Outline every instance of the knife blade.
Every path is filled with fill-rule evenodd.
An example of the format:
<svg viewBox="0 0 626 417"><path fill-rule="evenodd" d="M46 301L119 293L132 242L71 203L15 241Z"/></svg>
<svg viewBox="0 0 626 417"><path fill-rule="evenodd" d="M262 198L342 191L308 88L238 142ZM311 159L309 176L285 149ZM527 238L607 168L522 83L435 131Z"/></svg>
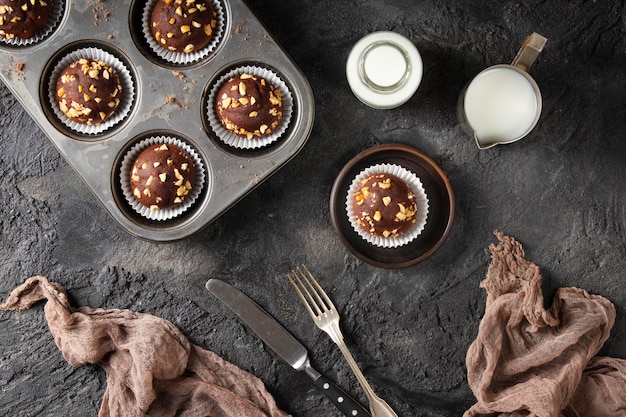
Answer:
<svg viewBox="0 0 626 417"><path fill-rule="evenodd" d="M239 290L226 282L216 279L209 279L206 284L206 288L229 308L265 342L277 355L298 371L302 371L312 379L316 387L347 417L362 416L371 416L368 410L333 382L312 367L307 349L278 322L249 297Z"/></svg>

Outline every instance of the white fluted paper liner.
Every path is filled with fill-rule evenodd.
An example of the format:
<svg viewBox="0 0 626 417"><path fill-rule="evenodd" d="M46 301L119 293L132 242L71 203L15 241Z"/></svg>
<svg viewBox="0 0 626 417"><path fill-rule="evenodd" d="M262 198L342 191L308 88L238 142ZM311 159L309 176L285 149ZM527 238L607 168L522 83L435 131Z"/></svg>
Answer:
<svg viewBox="0 0 626 417"><path fill-rule="evenodd" d="M188 53L171 51L159 44L154 37L151 30L151 16L154 6L158 0L150 0L145 4L142 15L142 29L144 37L152 51L160 58L168 62L181 65L194 63L206 57L214 51L222 39L224 34L225 20L224 10L219 0L210 0L211 4L216 14L216 25L211 40L204 48Z"/></svg>
<svg viewBox="0 0 626 417"><path fill-rule="evenodd" d="M420 235L426 225L429 208L429 202L421 181L415 174L399 165L393 164L377 164L363 170L355 177L350 186L346 198L346 211L351 225L357 234L370 243L376 246L387 248L399 247L408 244ZM395 175L406 183L413 192L416 200L417 208L415 223L403 234L399 236L386 238L373 235L364 230L357 222L357 217L354 213L352 205L352 201L361 181L370 176L370 175L382 173Z"/></svg>
<svg viewBox="0 0 626 417"><path fill-rule="evenodd" d="M16 37L12 39L6 39L0 36L0 43L18 47L31 45L40 42L49 36L58 26L64 13L66 0L50 0L52 3L50 9L48 22L44 26L37 30L37 31L33 37L26 39Z"/></svg>
<svg viewBox="0 0 626 417"><path fill-rule="evenodd" d="M165 221L176 217L182 214L190 208L195 202L204 185L206 177L205 168L201 159L197 152L187 143L177 138L169 136L152 136L141 141L134 145L126 154L122 160L120 174L120 181L123 194L131 207L140 215L151 220ZM131 170L135 160L142 151L148 147L159 143L172 144L177 145L188 153L194 162L196 170L196 177L192 188L181 204L175 206L167 209L153 210L143 205L137 200L132 191L130 183Z"/></svg>
<svg viewBox="0 0 626 417"><path fill-rule="evenodd" d="M72 51L59 60L52 72L50 77L48 90L49 100L55 115L66 126L70 129L78 133L89 135L96 135L104 132L125 119L130 112L135 96L134 82L129 70L122 61L113 55L99 48L93 47L87 47ZM111 67L115 69L119 78L122 88L122 93L118 107L113 115L106 121L98 125L91 125L79 123L72 120L63 113L60 108L56 98L56 84L59 77L64 69L71 64L83 58L98 59L106 63Z"/></svg>
<svg viewBox="0 0 626 417"><path fill-rule="evenodd" d="M222 76L212 87L208 98L207 109L207 115L210 126L219 139L224 143L235 148L242 149L258 149L269 145L277 141L283 134L286 130L291 119L293 107L293 97L285 82L275 73L271 70L263 67L253 66L243 66L232 70ZM280 91L282 99L283 113L279 124L270 135L259 137L255 137L251 139L239 136L226 129L220 121L215 104L216 95L220 87L231 78L238 76L245 73L250 74L264 79Z"/></svg>

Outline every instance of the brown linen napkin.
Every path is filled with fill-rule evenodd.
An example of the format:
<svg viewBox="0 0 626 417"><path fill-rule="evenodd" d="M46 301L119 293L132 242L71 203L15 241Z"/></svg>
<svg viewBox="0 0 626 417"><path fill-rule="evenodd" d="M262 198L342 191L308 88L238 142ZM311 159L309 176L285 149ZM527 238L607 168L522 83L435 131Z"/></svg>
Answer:
<svg viewBox="0 0 626 417"><path fill-rule="evenodd" d="M490 245L492 262L481 285L487 291L486 310L480 324L477 339L470 345L466 358L469 384L478 402L465 412L464 417L526 416L549 417L626 417L626 360L606 357L594 357L607 339L615 319L615 307L606 299L577 288L561 288L556 291L550 308L545 310L541 286L542 279L538 266L525 259L523 247L514 239L496 231L499 243Z"/></svg>
<svg viewBox="0 0 626 417"><path fill-rule="evenodd" d="M214 353L190 343L171 322L151 315L116 309L108 310L85 307L74 308L70 306L66 293L61 285L49 282L45 277L36 276L30 278L11 293L6 303L0 305L0 310L24 310L41 300L48 299L44 309L50 330L58 347L69 364L76 367L89 363L99 364L107 373L107 386L99 414L100 417L116 416L133 417L147 416L214 417L285 417L289 415L280 410L260 379L224 360Z"/></svg>

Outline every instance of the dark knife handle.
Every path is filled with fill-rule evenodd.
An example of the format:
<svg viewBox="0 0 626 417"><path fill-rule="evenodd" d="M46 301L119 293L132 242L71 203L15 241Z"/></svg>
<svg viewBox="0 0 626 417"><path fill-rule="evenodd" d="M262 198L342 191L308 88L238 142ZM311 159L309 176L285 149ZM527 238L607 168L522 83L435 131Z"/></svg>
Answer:
<svg viewBox="0 0 626 417"><path fill-rule="evenodd" d="M311 367L310 366L304 371L314 382L316 387L347 417L364 416L371 417L371 414L357 401L332 381Z"/></svg>

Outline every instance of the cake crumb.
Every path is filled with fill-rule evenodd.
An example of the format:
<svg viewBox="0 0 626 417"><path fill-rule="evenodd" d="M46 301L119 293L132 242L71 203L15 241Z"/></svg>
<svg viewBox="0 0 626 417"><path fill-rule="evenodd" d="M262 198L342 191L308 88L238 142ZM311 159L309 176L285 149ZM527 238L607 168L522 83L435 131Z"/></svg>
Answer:
<svg viewBox="0 0 626 417"><path fill-rule="evenodd" d="M18 81L25 81L25 75L24 71L25 67L25 63L20 61L16 61L12 55L9 59L10 63L9 67L7 67L6 72L7 77L11 77L15 76Z"/></svg>
<svg viewBox="0 0 626 417"><path fill-rule="evenodd" d="M98 26L101 21L108 22L110 14L109 10L102 4L106 0L95 0L95 4L92 8L94 19L94 26Z"/></svg>
<svg viewBox="0 0 626 417"><path fill-rule="evenodd" d="M167 99L166 100L165 104L173 105L174 106L179 109L185 109L189 107L187 106L182 104L173 96L169 96L165 98Z"/></svg>
<svg viewBox="0 0 626 417"><path fill-rule="evenodd" d="M244 28L248 23L247 21L243 21L237 25L234 31L234 33L238 35L242 34ZM249 39L250 35L249 33L246 33L242 38L243 41L247 41Z"/></svg>

